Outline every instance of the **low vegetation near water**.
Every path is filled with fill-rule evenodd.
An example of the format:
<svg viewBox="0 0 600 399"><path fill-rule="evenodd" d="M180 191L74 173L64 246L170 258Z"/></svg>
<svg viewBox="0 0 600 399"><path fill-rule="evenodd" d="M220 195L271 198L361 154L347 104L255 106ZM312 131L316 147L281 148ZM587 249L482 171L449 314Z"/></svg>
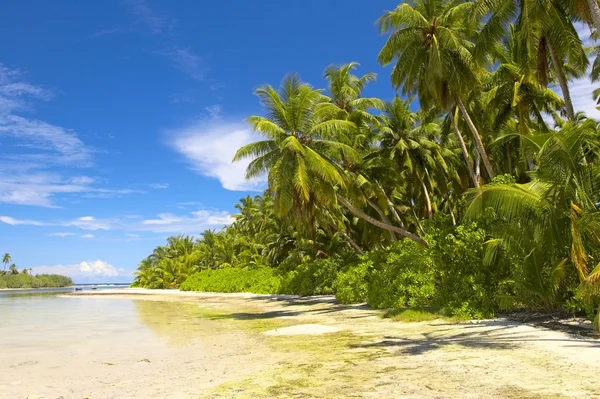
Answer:
<svg viewBox="0 0 600 399"><path fill-rule="evenodd" d="M13 288L51 288L68 287L73 285L73 282L71 278L65 276L53 274L43 274L31 275L31 269L23 269L20 273L15 263L12 263L12 257L6 252L2 257L2 262L4 266L3 270L0 270L0 289ZM7 271L6 266L11 263L9 267Z"/></svg>
<svg viewBox="0 0 600 399"><path fill-rule="evenodd" d="M363 96L364 89L377 77L373 74L355 75L357 63L328 67L324 74L326 89L315 89L295 75L286 76L278 90L267 84L256 90L265 115L248 117L248 124L264 139L240 148L233 160L251 159L246 177L268 175L268 188L263 195L241 199L234 223L219 232L205 231L200 238L174 237L139 264L135 286L217 291L246 291L308 294L333 293L344 303L367 301L374 308L432 308L454 317L489 317L501 310L524 309L554 313L584 314L593 319L600 303L600 129L597 122L574 110L569 82L587 73L589 61L576 22L600 31L600 15L590 2L563 1L548 2L413 0L383 14L378 22L381 32L390 36L377 57L382 65L393 65L389 100ZM600 79L600 57L591 64L591 80ZM600 54L600 47L590 49L593 56ZM589 102L600 94L589 92Z"/></svg>
<svg viewBox="0 0 600 399"><path fill-rule="evenodd" d="M73 285L73 282L71 278L65 276L52 274L42 274L33 276L31 275L21 273L17 274L0 275L0 289L5 288L51 288L68 287Z"/></svg>

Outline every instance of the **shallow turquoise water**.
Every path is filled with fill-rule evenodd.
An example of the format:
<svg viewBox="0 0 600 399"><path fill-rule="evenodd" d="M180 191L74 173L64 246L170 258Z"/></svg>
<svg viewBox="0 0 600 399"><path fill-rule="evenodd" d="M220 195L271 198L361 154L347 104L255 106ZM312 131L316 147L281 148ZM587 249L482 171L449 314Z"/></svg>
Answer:
<svg viewBox="0 0 600 399"><path fill-rule="evenodd" d="M206 369L205 364L222 367L215 363L224 352L231 356L228 348L215 347L212 338L217 337L224 332L218 322L205 319L201 310L197 304L96 296L60 297L58 292L38 291L31 293L5 291L0 294L0 398L25 398L32 395L41 395L45 398L80 398L88 396L94 398L166 398L165 390L173 389L172 381L178 381L177 392L186 392L184 398L192 398L203 381L201 377Z"/></svg>

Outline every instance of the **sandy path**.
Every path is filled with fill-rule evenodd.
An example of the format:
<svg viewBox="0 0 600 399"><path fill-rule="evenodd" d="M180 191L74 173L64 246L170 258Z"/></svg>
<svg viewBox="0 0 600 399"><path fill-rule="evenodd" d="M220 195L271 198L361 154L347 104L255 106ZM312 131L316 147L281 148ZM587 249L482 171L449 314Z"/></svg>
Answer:
<svg viewBox="0 0 600 399"><path fill-rule="evenodd" d="M119 346L122 350L106 365L78 364L75 358L61 359L36 370L32 364L21 372L19 364L4 369L0 353L0 381L8 374L11 381L24 380L24 372L36 375L28 392L42 392L44 399L55 398L58 391L43 391L49 379L68 385L72 395L63 398L82 398L84 393L93 398L343 398L600 398L600 341L502 320L457 324L434 322L404 324L380 319L377 312L360 306L346 307L334 304L330 298L304 299L243 294L227 295L150 291L128 289L118 292L94 292L93 296L113 301L115 295L125 298L147 299L148 304L178 301L193 303L189 309L201 309L202 329L185 331L190 322L190 315L170 320L187 340L191 334L203 335L191 345L157 350L155 341L145 340L140 330L132 334L129 341L121 336ZM339 331L317 335L301 335L298 331L309 332ZM9 392L22 393L21 387L9 385ZM81 342L82 352L89 343ZM294 331L294 335L286 335L285 331ZM0 383L0 392L7 388Z"/></svg>

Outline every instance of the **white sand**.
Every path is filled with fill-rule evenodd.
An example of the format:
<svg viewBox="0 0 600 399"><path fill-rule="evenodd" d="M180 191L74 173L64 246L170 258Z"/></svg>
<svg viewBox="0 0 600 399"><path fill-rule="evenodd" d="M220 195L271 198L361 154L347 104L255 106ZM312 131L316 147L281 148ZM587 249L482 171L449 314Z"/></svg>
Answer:
<svg viewBox="0 0 600 399"><path fill-rule="evenodd" d="M142 328L105 336L100 335L69 344L68 349L56 354L51 348L36 347L25 341L20 346L0 347L0 399L24 398L34 394L44 399L119 398L324 398L503 398L555 399L562 398L600 399L600 341L539 328L507 320L496 320L459 324L448 324L440 321L406 324L378 318L378 312L359 306L344 307L334 304L331 297L311 298L266 295L194 293L169 290L151 291L135 289L97 291L73 295L78 301L96 303L100 297L116 304L130 303L118 298L144 299L150 309L162 303L189 302L206 309L228 313L230 318L199 320L186 314L165 314L165 320L150 332ZM248 321L265 324L266 329L248 330ZM272 322L284 322L285 326L273 328ZM183 345L172 345L172 339L183 340ZM316 352L305 352L316 347Z"/></svg>

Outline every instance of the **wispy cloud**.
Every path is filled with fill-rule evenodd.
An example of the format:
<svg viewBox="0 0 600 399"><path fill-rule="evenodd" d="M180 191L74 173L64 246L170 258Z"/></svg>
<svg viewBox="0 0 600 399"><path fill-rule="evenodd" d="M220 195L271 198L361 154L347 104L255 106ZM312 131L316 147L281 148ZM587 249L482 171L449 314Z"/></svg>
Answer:
<svg viewBox="0 0 600 399"><path fill-rule="evenodd" d="M77 234L70 232L54 232L56 233L52 233L48 234L48 236L65 238L66 237L74 236Z"/></svg>
<svg viewBox="0 0 600 399"><path fill-rule="evenodd" d="M34 163L30 164L21 164L10 161L0 161L0 203L4 203L48 207L57 207L53 201L54 197L58 195L77 195L83 197L106 198L112 198L135 193L139 193L143 191L130 189L114 189L97 187L95 179L85 175L66 177L58 173L41 169L49 167L53 164Z"/></svg>
<svg viewBox="0 0 600 399"><path fill-rule="evenodd" d="M149 187L156 189L165 189L169 188L169 184L165 183L152 183L154 184L149 184Z"/></svg>
<svg viewBox="0 0 600 399"><path fill-rule="evenodd" d="M136 17L136 22L143 24L149 29L152 34L161 34L169 25L168 19L160 15L149 6L145 0L128 0L124 3L129 6L133 15Z"/></svg>
<svg viewBox="0 0 600 399"><path fill-rule="evenodd" d="M233 218L228 212L215 210L200 209L192 212L188 212L184 214L162 213L150 218L129 218L125 217L105 218L96 218L92 216L85 216L70 220L56 221L42 221L18 219L8 216L0 216L0 223L17 226L58 227L90 231L122 231L128 239L138 238L137 232L157 233L197 234L206 229L219 229L234 222ZM51 233L52 236L66 237L76 235L72 232L63 232L59 233ZM93 234L85 233L80 238L92 238Z"/></svg>
<svg viewBox="0 0 600 399"><path fill-rule="evenodd" d="M46 226L47 224L41 221L29 220L16 219L8 216L0 216L0 222L10 225L14 226L21 225L42 226Z"/></svg>
<svg viewBox="0 0 600 399"><path fill-rule="evenodd" d="M155 218L142 221L142 225L137 228L143 230L159 233L171 233L194 234L200 233L202 230L218 228L233 223L233 219L229 213L222 211L223 212L205 210L201 210L185 215L178 215L167 213L160 214Z"/></svg>
<svg viewBox="0 0 600 399"><path fill-rule="evenodd" d="M94 238L94 235L92 234L85 234L81 235L81 238L84 239L90 239Z"/></svg>
<svg viewBox="0 0 600 399"><path fill-rule="evenodd" d="M182 128L171 133L169 145L184 156L193 169L203 176L217 178L225 189L235 191L258 191L265 188L265 179L245 180L245 173L250 160L233 163L232 160L237 150L242 146L258 140L258 136L245 124L213 120Z"/></svg>
<svg viewBox="0 0 600 399"><path fill-rule="evenodd" d="M130 9L135 18L137 23L143 24L151 33L164 39L166 43L156 53L170 60L173 66L187 75L191 78L197 81L204 81L209 70L202 57L195 53L191 47L182 44L178 34L175 33L176 21L161 14L153 9L146 0L127 0L125 3ZM171 101L180 102L178 98L171 98Z"/></svg>
<svg viewBox="0 0 600 399"><path fill-rule="evenodd" d="M126 32L126 29L122 27L114 27L116 28L111 28L98 31L89 36L91 37L89 38L95 38L116 34Z"/></svg>
<svg viewBox="0 0 600 399"><path fill-rule="evenodd" d="M189 47L187 48L181 47L177 45L169 45L168 47L158 52L158 54L162 55L169 59L173 64L173 66L186 74L194 80L201 81L205 79L208 69L201 57L195 54Z"/></svg>
<svg viewBox="0 0 600 399"><path fill-rule="evenodd" d="M94 230L111 230L116 221L112 220L99 220L94 217L90 216L85 216L69 221L60 223L58 224L67 227L75 227L79 229L96 231Z"/></svg>

